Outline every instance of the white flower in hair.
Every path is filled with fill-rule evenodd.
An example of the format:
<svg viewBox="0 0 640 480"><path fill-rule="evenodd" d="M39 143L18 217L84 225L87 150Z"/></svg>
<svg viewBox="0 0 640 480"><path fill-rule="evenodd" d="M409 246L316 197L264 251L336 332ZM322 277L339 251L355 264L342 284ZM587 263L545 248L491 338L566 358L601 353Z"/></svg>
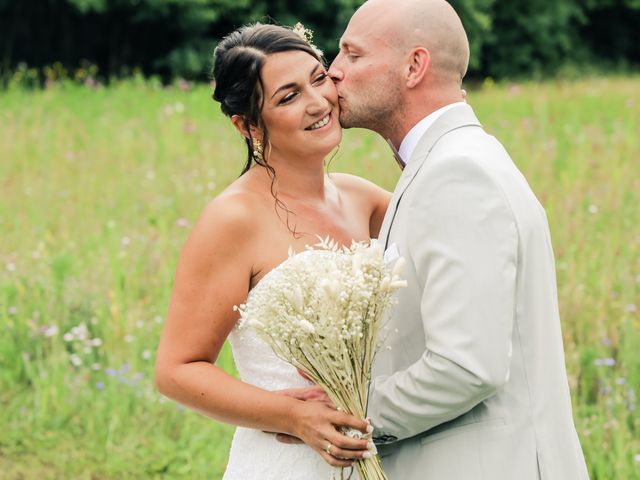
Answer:
<svg viewBox="0 0 640 480"><path fill-rule="evenodd" d="M313 35L313 31L307 28L300 22L299 22L293 27L292 31L302 38L312 49L318 57L323 57L323 52L318 47L311 42Z"/></svg>

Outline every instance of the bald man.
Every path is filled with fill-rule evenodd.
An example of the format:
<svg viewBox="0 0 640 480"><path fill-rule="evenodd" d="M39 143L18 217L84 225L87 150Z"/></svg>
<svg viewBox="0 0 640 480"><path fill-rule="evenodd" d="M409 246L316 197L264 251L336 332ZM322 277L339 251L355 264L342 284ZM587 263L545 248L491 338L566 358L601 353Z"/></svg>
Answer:
<svg viewBox="0 0 640 480"><path fill-rule="evenodd" d="M485 132L470 106L463 102L460 85L468 67L469 49L466 33L454 9L444 0L369 0L354 14L340 41L340 52L328 71L338 86L342 126L372 129L390 142L404 168L385 217L380 236L390 259L403 255L408 288L399 292L399 303L390 320L386 345L376 357L368 410L389 480L501 480L569 480L589 478L574 424L559 320L553 252L545 212L500 142Z"/></svg>

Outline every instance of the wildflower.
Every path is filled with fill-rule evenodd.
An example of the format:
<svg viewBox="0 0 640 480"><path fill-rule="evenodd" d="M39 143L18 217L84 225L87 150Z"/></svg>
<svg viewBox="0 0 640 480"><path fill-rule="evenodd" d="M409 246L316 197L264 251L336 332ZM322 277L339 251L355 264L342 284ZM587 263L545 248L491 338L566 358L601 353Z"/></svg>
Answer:
<svg viewBox="0 0 640 480"><path fill-rule="evenodd" d="M124 246L128 246L131 242L130 238L126 236L124 236L121 240L121 244Z"/></svg>
<svg viewBox="0 0 640 480"><path fill-rule="evenodd" d="M6 265L6 269L11 272L15 271L16 269L16 264L12 262L8 262Z"/></svg>
<svg viewBox="0 0 640 480"><path fill-rule="evenodd" d="M99 347L103 344L102 339L98 338L94 338L89 342L91 346L95 347Z"/></svg>
<svg viewBox="0 0 640 480"><path fill-rule="evenodd" d="M190 221L185 218L179 218L176 222L176 226L182 228L186 228L190 227Z"/></svg>
<svg viewBox="0 0 640 480"><path fill-rule="evenodd" d="M105 370L105 374L109 376L115 376L117 375L117 371L115 369L111 368L106 368Z"/></svg>
<svg viewBox="0 0 640 480"><path fill-rule="evenodd" d="M95 371L99 371L101 369L101 365L97 363L93 363L91 366L91 369Z"/></svg>
<svg viewBox="0 0 640 480"><path fill-rule="evenodd" d="M103 390L105 388L105 384L102 382L96 382L95 386L97 390Z"/></svg>
<svg viewBox="0 0 640 480"><path fill-rule="evenodd" d="M596 366L614 366L616 362L615 359L611 358L602 358L604 359L598 358L600 359L595 359L593 363Z"/></svg>
<svg viewBox="0 0 640 480"><path fill-rule="evenodd" d="M17 314L18 308L14 306L12 306L8 308L8 312L10 315L14 315Z"/></svg>
<svg viewBox="0 0 640 480"><path fill-rule="evenodd" d="M44 328L43 333L45 337L52 337L56 335L59 331L58 327L54 325L52 325Z"/></svg>
<svg viewBox="0 0 640 480"><path fill-rule="evenodd" d="M63 335L63 339L65 342L69 342L73 341L74 337L70 332L68 332Z"/></svg>
<svg viewBox="0 0 640 480"><path fill-rule="evenodd" d="M127 334L124 338L125 343L132 343L134 339L133 335Z"/></svg>
<svg viewBox="0 0 640 480"><path fill-rule="evenodd" d="M589 213L594 214L598 213L599 209L597 205L593 204L590 204L588 208Z"/></svg>
<svg viewBox="0 0 640 480"><path fill-rule="evenodd" d="M141 357L145 360L147 360L151 358L151 352L148 350L144 350L141 355Z"/></svg>
<svg viewBox="0 0 640 480"><path fill-rule="evenodd" d="M637 310L637 306L634 304L629 304L625 306L625 311L629 313L635 313Z"/></svg>
<svg viewBox="0 0 640 480"><path fill-rule="evenodd" d="M82 360L77 354L73 354L69 357L72 364L73 365L77 367L81 366L82 364Z"/></svg>

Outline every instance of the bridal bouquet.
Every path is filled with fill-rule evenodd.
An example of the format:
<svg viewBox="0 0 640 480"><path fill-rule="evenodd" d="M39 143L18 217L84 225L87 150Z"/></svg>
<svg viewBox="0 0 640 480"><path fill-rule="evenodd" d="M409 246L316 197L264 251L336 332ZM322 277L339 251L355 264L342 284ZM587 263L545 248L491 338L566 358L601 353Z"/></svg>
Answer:
<svg viewBox="0 0 640 480"><path fill-rule="evenodd" d="M298 254L290 253L289 258L269 273L269 282L261 281L251 292L246 303L235 308L240 312L240 328L251 327L268 343L277 356L301 370L315 383L323 387L335 405L340 409L360 418L365 418L368 398L368 385L374 355L379 345L378 337L385 312L394 300L393 292L407 283L398 277L404 261L400 257L392 267L385 263L381 246L374 240L369 243L354 243L349 247L339 248L335 242L325 239L317 245ZM356 466L361 480L386 480L379 458L375 456L369 459L356 460ZM346 435L361 436L360 432L347 431Z"/></svg>

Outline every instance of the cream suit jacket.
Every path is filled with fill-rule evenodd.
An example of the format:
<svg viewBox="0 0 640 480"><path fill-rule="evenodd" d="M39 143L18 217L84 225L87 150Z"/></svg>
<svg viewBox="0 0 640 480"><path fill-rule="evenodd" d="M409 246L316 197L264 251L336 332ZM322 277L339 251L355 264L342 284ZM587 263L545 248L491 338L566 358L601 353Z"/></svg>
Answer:
<svg viewBox="0 0 640 480"><path fill-rule="evenodd" d="M554 258L545 211L501 144L484 131L469 105L459 105L446 112L428 128L398 182L379 235L383 245L396 247L406 261L403 274L409 285L398 292L398 301L387 324L386 339L374 362L368 413L375 428L374 436L390 480L580 480L589 478L573 420L558 311Z"/></svg>

